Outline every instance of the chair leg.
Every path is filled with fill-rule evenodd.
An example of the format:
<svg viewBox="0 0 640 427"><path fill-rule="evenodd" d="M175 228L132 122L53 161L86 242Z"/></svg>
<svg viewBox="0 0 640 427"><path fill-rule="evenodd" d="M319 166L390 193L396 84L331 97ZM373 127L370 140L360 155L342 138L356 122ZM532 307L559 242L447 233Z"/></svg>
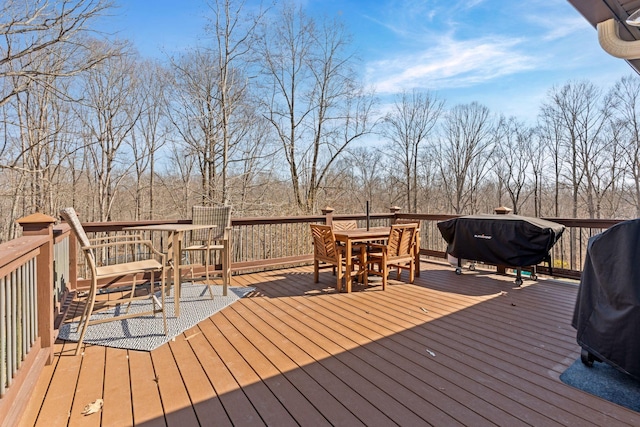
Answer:
<svg viewBox="0 0 640 427"><path fill-rule="evenodd" d="M84 320L89 316L88 312L90 308L90 303L89 301L93 300L93 298L92 291L91 290L85 299L85 306L79 320L76 332L78 332L83 324Z"/></svg>
<svg viewBox="0 0 640 427"><path fill-rule="evenodd" d="M166 311L165 290L166 283L165 278L165 274L161 272L161 298L162 310L163 324L165 337L167 335L168 331L167 326Z"/></svg>
<svg viewBox="0 0 640 427"><path fill-rule="evenodd" d="M186 250L184 256L181 256L181 265L188 265L192 281L194 279L193 264L193 263L190 258L190 252Z"/></svg>
<svg viewBox="0 0 640 427"><path fill-rule="evenodd" d="M415 265L413 261L411 261L409 265L409 283L414 283L416 272Z"/></svg>
<svg viewBox="0 0 640 427"><path fill-rule="evenodd" d="M365 248L361 248L361 252L359 258L360 265L359 268L359 276L361 277L362 283L365 287L368 283L368 273L367 254Z"/></svg>
<svg viewBox="0 0 640 427"><path fill-rule="evenodd" d="M319 281L319 262L318 260L314 260L314 283L318 283Z"/></svg>
<svg viewBox="0 0 640 427"><path fill-rule="evenodd" d="M335 268L337 268L336 275L337 276L336 289L339 293L340 292L342 288L342 280L344 275L343 274L342 267L343 266L339 265ZM346 276L345 279L346 281Z"/></svg>
<svg viewBox="0 0 640 427"><path fill-rule="evenodd" d="M228 296L228 287L230 283L231 275L231 257L230 242L231 241L227 240L223 242L224 247L222 256L223 260L223 271L222 275L223 285L223 296Z"/></svg>
<svg viewBox="0 0 640 427"><path fill-rule="evenodd" d="M167 296L170 296L171 291L172 283L171 277L168 277L169 272L168 274L169 269L165 267L165 269L162 273L164 279L169 281L170 282L166 284L165 288L165 292ZM173 268L171 262L169 262L167 267Z"/></svg>
<svg viewBox="0 0 640 427"><path fill-rule="evenodd" d="M383 255L381 266L382 270L382 290L386 290L389 272L389 264L388 264L386 256Z"/></svg>
<svg viewBox="0 0 640 427"><path fill-rule="evenodd" d="M208 248L205 252L205 275L207 287L210 295L211 299L215 299L212 291L212 285L210 281L209 270L209 265L211 254L211 253Z"/></svg>
<svg viewBox="0 0 640 427"><path fill-rule="evenodd" d="M134 274L133 277L132 281L132 285L129 297L127 303L126 308L124 312L125 314L129 312L129 309L135 295L136 287L136 278L137 274Z"/></svg>
<svg viewBox="0 0 640 427"><path fill-rule="evenodd" d="M86 304L85 309L78 325L78 329L82 324L82 328L76 349L75 354L76 355L80 354L80 349L87 329L91 314L93 310L95 303L96 294L97 286L97 282L94 278L95 284L92 280L92 286Z"/></svg>
<svg viewBox="0 0 640 427"><path fill-rule="evenodd" d="M155 297L155 271L151 271L150 274L150 288L149 293L151 298L154 316L158 309L156 307L157 305Z"/></svg>

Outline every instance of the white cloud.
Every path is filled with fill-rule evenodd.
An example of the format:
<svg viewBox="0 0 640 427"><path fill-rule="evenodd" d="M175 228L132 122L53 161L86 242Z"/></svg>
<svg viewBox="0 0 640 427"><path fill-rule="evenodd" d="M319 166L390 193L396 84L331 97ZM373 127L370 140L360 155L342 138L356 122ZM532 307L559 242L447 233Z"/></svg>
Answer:
<svg viewBox="0 0 640 427"><path fill-rule="evenodd" d="M397 93L403 90L415 88L440 90L446 88L463 87L492 80L502 76L532 69L537 62L537 58L519 52L517 48L520 41L491 38L485 38L463 41L454 40L449 37L444 37L434 47L413 53L401 53L390 59L370 62L367 66L367 80L382 94Z"/></svg>
<svg viewBox="0 0 640 427"><path fill-rule="evenodd" d="M573 34L583 32L590 26L585 19L580 16L529 16L528 20L543 29L544 31L540 36L540 40L546 42L552 42Z"/></svg>

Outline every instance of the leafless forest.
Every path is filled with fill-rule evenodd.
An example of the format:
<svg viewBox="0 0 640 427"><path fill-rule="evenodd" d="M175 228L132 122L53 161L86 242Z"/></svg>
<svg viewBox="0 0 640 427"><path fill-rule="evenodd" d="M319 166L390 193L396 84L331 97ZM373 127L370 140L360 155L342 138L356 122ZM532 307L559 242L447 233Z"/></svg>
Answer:
<svg viewBox="0 0 640 427"><path fill-rule="evenodd" d="M140 56L129 42L96 31L96 20L114 14L109 0L4 0L0 5L0 242L18 234L14 220L37 211L55 216L61 207L74 206L84 221L188 218L193 204L232 203L235 216L276 216L318 213L323 206L332 206L337 213L363 212L367 199L375 212L385 212L392 206L419 213L486 213L503 204L524 215L552 217L622 218L640 217L640 78L631 74L608 87L599 87L588 81L572 81L547 89L535 124L495 114L479 102L453 106L433 91L405 91L390 102L383 102L362 82L361 68L347 28L338 20L308 16L304 10L281 2L268 9L249 8L236 0L210 0L201 44L158 61Z"/></svg>

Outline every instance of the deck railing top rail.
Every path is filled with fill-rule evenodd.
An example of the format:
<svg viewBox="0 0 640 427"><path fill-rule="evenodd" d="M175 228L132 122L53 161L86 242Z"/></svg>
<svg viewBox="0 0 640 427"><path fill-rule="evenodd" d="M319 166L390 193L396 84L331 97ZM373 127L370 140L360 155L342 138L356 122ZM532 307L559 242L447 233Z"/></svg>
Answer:
<svg viewBox="0 0 640 427"><path fill-rule="evenodd" d="M391 224L397 219L416 219L422 222L420 251L423 256L444 257L446 244L438 232L437 223L460 215L403 213L393 206L388 213L352 214L335 214L332 208L325 208L320 215L265 217L236 217L231 219L234 230L232 267L236 273L253 269L276 268L293 264L309 262L312 258L312 249L308 223L329 223L334 220L357 220L361 226L368 220L377 226ZM81 274L79 265L84 261L78 254L78 248L74 239L70 238L69 228L65 223L52 227L54 218L33 214L20 224L24 226L24 236L0 245L0 278L14 273L29 258L38 257L33 278L39 303L38 312L39 337L35 347L45 349L44 358L50 359L50 349L54 332L53 314L65 291L76 289L76 280ZM579 278L588 239L623 220L619 219L597 219L543 218L565 225L568 229L553 250L554 276L561 277ZM99 222L82 223L88 233L120 233L128 226L141 225L191 223L190 219ZM9 412L6 397L0 400L0 425ZM61 277L64 283L59 289L55 288L57 282ZM66 269L54 271L54 264L57 268L66 263ZM34 366L40 363L33 360L26 366ZM9 390L7 396L15 391Z"/></svg>

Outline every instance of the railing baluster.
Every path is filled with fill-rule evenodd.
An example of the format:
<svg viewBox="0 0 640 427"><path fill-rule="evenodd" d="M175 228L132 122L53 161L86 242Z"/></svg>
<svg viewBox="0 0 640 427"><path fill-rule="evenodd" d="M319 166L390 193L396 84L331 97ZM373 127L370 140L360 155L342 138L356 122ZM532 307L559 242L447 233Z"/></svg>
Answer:
<svg viewBox="0 0 640 427"><path fill-rule="evenodd" d="M26 287L27 281L27 271L26 266L22 266L18 272L18 287L19 285L18 303L20 308L18 316L20 326L19 345L18 344L19 352L17 356L18 362L18 370L28 351L27 345L28 341L27 335L28 331L28 311L26 305L28 300Z"/></svg>
<svg viewBox="0 0 640 427"><path fill-rule="evenodd" d="M8 351L7 322L7 292L8 286L6 277L0 277L0 398L4 396L8 383L8 368L6 363Z"/></svg>
<svg viewBox="0 0 640 427"><path fill-rule="evenodd" d="M15 322L15 303L13 295L14 278L15 272L10 272L7 289L7 310L8 334L7 341L8 345L7 358L8 386L10 386L11 380L15 372L14 370L15 352L15 331L16 327Z"/></svg>

